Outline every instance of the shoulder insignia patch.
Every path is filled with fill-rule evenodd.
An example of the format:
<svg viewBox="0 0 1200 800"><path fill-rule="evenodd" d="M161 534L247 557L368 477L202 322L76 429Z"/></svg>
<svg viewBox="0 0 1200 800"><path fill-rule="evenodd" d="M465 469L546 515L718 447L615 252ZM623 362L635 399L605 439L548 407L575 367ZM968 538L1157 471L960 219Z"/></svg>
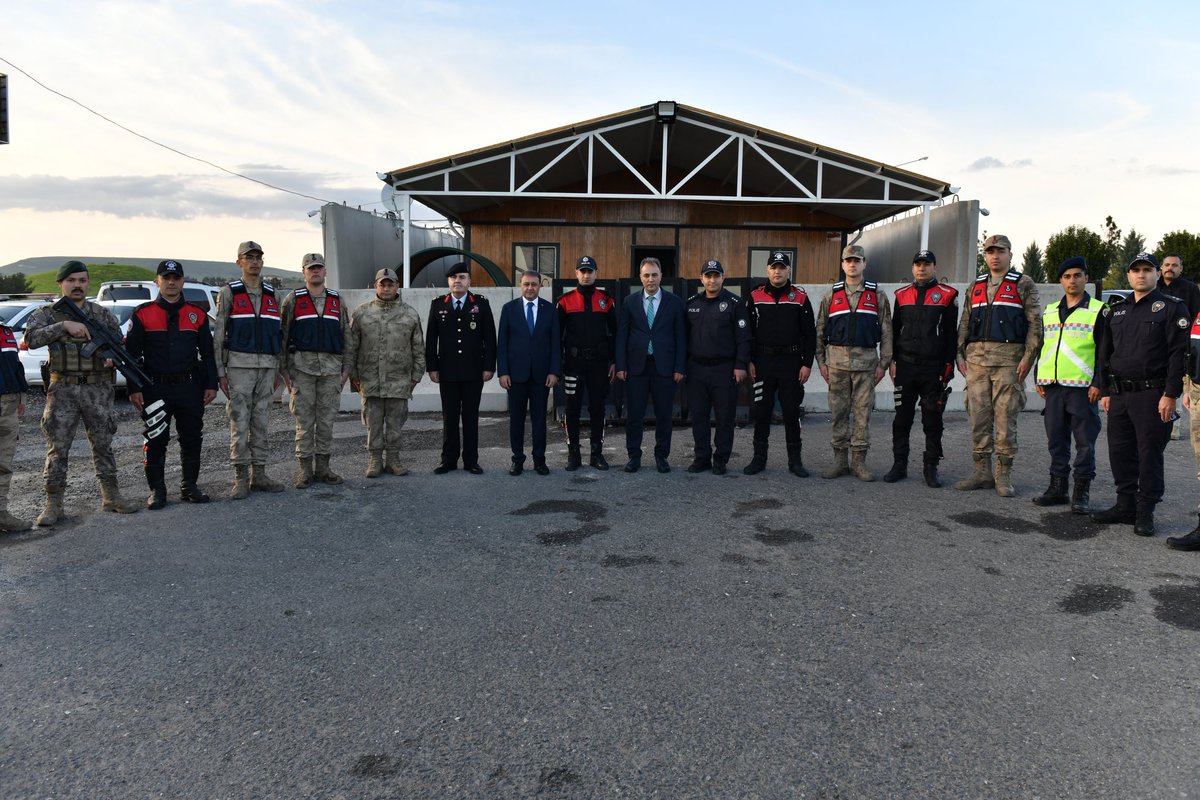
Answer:
<svg viewBox="0 0 1200 800"><path fill-rule="evenodd" d="M1157 301L1152 304L1151 311L1155 313L1162 310L1165 306L1165 301Z"/></svg>

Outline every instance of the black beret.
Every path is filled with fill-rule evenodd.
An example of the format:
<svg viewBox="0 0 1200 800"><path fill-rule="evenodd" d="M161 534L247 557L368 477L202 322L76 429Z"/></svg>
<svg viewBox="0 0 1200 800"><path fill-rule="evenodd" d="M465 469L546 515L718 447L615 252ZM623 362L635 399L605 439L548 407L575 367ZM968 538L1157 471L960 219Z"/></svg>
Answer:
<svg viewBox="0 0 1200 800"><path fill-rule="evenodd" d="M1085 258L1081 256L1074 256L1065 260L1059 265L1057 273L1058 279L1061 279L1064 273L1070 269L1079 268L1087 275L1088 271Z"/></svg>
<svg viewBox="0 0 1200 800"><path fill-rule="evenodd" d="M449 266L446 270L446 276L449 277L456 274L465 273L469 275L471 271L470 267L466 261L459 261Z"/></svg>

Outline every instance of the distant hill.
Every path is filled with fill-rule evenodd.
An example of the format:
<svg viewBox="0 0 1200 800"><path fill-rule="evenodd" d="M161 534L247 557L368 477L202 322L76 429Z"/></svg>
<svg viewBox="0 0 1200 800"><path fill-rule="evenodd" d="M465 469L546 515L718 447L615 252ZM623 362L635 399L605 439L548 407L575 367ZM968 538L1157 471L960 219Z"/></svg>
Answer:
<svg viewBox="0 0 1200 800"><path fill-rule="evenodd" d="M90 292L94 294L101 283L108 281L129 280L153 280L155 276L154 270L132 265L112 264L89 264ZM31 274L26 273L26 278L32 286L32 291L40 293L58 293L57 269Z"/></svg>
<svg viewBox="0 0 1200 800"><path fill-rule="evenodd" d="M63 262L73 259L81 260L89 265L106 265L139 267L149 270L151 279L160 259L65 256L43 256L22 259L0 268L0 276L21 272L29 276L44 272L56 272ZM200 280L207 277L216 278L223 282L240 277L240 272L235 262L187 260L183 262L188 280ZM303 284L303 275L298 271L264 267L263 274L268 277L278 277L288 286L297 286ZM124 276L118 276L110 279L119 279Z"/></svg>

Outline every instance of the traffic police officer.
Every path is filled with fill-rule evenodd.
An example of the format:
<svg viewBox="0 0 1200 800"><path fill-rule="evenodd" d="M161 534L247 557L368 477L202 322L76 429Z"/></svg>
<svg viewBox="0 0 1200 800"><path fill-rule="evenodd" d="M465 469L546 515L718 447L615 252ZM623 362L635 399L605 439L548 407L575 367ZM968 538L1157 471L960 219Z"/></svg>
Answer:
<svg viewBox="0 0 1200 800"><path fill-rule="evenodd" d="M347 321L340 294L325 285L326 266L322 254L308 253L301 260L306 285L284 298L281 307L282 337L285 344L281 360L281 374L291 393L291 409L296 423L295 446L298 470L294 485L297 489L309 487L314 479L329 484L341 484L343 479L330 468L334 419L340 408L340 394L349 376L343 360Z"/></svg>
<svg viewBox="0 0 1200 800"><path fill-rule="evenodd" d="M18 345L14 332L6 325L0 324L0 531L9 532L30 529L30 521L12 516L6 508L11 484L13 459L19 438L19 420L24 414L24 396L28 388L18 353Z"/></svg>
<svg viewBox="0 0 1200 800"><path fill-rule="evenodd" d="M434 470L435 474L443 474L456 469L460 453L459 423L462 427L461 455L464 468L472 474L482 474L478 452L478 415L483 385L493 377L496 364L497 335L493 314L486 298L469 292L470 268L466 262L458 262L446 269L450 293L434 298L429 312L425 339L426 364L431 380L439 385L443 417L443 443L440 463Z"/></svg>
<svg viewBox="0 0 1200 800"><path fill-rule="evenodd" d="M701 268L702 291L689 298L686 304L685 319L687 338L687 399L693 423L694 459L687 472L696 473L711 469L715 475L724 475L733 444L738 384L746 379L750 356L750 333L745 305L738 296L723 288L724 270L720 261L707 260ZM710 412L714 412L716 424L715 453L710 437Z"/></svg>
<svg viewBox="0 0 1200 800"><path fill-rule="evenodd" d="M1085 288L1088 276L1085 258L1076 256L1065 260L1058 268L1058 277L1065 293L1060 301L1048 306L1043 317L1044 338L1036 373L1037 393L1045 400L1044 419L1051 459L1049 488L1032 502L1042 507L1068 503L1067 485L1070 474L1070 445L1072 436L1076 444L1075 477L1070 503L1073 513L1088 514L1090 484L1095 475L1095 443L1101 428L1097 402L1100 396L1099 377L1096 370L1098 345L1102 341L1106 318L1102 313L1106 307L1102 302L1089 296Z"/></svg>
<svg viewBox="0 0 1200 800"><path fill-rule="evenodd" d="M164 260L158 264L156 278L160 293L155 300L142 304L134 311L125 346L130 356L140 361L153 383L129 394L129 400L143 415L145 422L145 474L151 493L147 500L147 509L158 510L166 506L165 463L172 417L178 433L182 474L179 497L186 502L204 503L210 500L197 484L200 469L204 408L216 397L217 377L212 337L207 312L183 299L184 267L178 260Z"/></svg>
<svg viewBox="0 0 1200 800"><path fill-rule="evenodd" d="M48 346L50 379L41 426L48 444L44 473L46 497L45 508L36 521L39 526L54 526L63 514L62 503L65 490L69 452L80 420L84 421L101 490L103 510L132 514L138 507L124 501L119 492L116 463L111 444L116 425L113 417L114 373L111 363L99 356L85 357L81 351L91 338L87 326L49 304L30 314L24 337L30 349ZM121 336L119 322L108 309L86 300L89 276L86 264L74 260L65 262L56 274L61 293L97 323L105 327L117 341Z"/></svg>
<svg viewBox="0 0 1200 800"><path fill-rule="evenodd" d="M895 291L895 305L892 324L895 361L889 371L895 387L895 418L893 422L893 466L883 479L890 483L907 477L907 464L910 451L909 437L919 399L925 441L923 476L927 487L936 488L942 486L938 474L938 464L942 457L943 416L948 385L952 377L957 346L958 294L954 288L939 282L936 275L936 256L932 251L922 250L913 257L912 270L914 282Z"/></svg>
<svg viewBox="0 0 1200 800"><path fill-rule="evenodd" d="M768 282L755 288L748 299L748 317L753 340L752 355L749 371L754 390L753 410L755 419L752 460L742 469L744 474L751 475L762 471L766 466L772 415L777 393L781 405L790 472L798 477L809 476L802 462L800 406L804 396L804 383L809 379L816 346L816 335L813 311L805 290L790 281L791 262L787 252L775 251L770 257L767 268Z"/></svg>
<svg viewBox="0 0 1200 800"><path fill-rule="evenodd" d="M1176 404L1182 390L1189 344L1190 320L1181 303L1155 288L1159 266L1151 253L1139 253L1130 264L1126 273L1134 295L1111 310L1100 353L1100 406L1109 416L1108 440L1110 460L1117 492L1116 503L1109 509L1092 515L1095 522L1133 524L1136 535L1154 536L1154 506L1161 500L1164 488L1163 456L1174 420L1178 418Z"/></svg>
<svg viewBox="0 0 1200 800"><path fill-rule="evenodd" d="M568 448L567 471L573 471L581 467L581 450L580 433L583 390L587 391L591 450L589 465L599 470L608 470L608 464L603 454L603 438L606 396L615 374L614 346L617 324L616 303L603 288L595 285L597 266L593 257L585 255L579 258L576 268L577 287L558 299L557 310L562 338L563 387L566 400L566 428Z"/></svg>

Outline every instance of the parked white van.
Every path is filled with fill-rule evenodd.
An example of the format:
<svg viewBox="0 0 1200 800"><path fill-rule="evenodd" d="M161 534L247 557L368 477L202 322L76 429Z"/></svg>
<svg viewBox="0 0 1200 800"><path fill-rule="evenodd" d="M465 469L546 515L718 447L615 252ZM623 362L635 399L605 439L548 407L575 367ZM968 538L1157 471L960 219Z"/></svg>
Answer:
<svg viewBox="0 0 1200 800"><path fill-rule="evenodd" d="M158 294L158 287L154 281L109 281L101 284L96 296L97 301L130 300L146 301L155 299ZM184 298L190 302L205 309L211 318L216 316L218 296L220 287L193 282L185 282L183 288Z"/></svg>

